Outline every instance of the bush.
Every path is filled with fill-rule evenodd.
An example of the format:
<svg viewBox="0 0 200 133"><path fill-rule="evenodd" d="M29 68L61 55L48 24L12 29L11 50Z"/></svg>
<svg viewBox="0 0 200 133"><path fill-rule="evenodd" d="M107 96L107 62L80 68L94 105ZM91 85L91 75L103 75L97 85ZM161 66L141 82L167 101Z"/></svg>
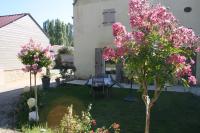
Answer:
<svg viewBox="0 0 200 133"><path fill-rule="evenodd" d="M58 50L58 55L61 54L73 55L73 50L68 47L64 47Z"/></svg>
<svg viewBox="0 0 200 133"><path fill-rule="evenodd" d="M96 128L96 122L92 117L90 113L91 107L91 105L89 105L88 110L86 112L82 112L82 114L81 116L75 115L73 115L73 109L72 104L69 108L68 106L67 112L64 116L62 120L61 121L60 128L62 133L119 133L120 131L119 126L120 125L115 123L113 124L108 128L104 127L100 128Z"/></svg>

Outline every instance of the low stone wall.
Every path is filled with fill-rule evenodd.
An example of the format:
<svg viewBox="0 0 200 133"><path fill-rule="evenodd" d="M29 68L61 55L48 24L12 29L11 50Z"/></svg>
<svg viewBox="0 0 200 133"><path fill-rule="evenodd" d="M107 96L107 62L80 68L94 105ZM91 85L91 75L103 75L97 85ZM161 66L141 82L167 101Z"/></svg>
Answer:
<svg viewBox="0 0 200 133"><path fill-rule="evenodd" d="M20 80L29 78L29 73L26 73L21 70L12 70L6 71L5 69L4 74L4 83L6 83L18 81Z"/></svg>
<svg viewBox="0 0 200 133"><path fill-rule="evenodd" d="M4 73L3 69L0 69L0 85L3 85L4 83Z"/></svg>

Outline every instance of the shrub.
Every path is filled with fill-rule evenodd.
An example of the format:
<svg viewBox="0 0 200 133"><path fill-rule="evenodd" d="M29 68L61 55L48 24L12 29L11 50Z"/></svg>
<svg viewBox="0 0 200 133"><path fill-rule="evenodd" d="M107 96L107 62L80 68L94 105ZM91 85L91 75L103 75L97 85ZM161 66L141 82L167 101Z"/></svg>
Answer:
<svg viewBox="0 0 200 133"><path fill-rule="evenodd" d="M68 47L64 47L58 50L58 54L62 54L73 55L73 50Z"/></svg>
<svg viewBox="0 0 200 133"><path fill-rule="evenodd" d="M64 116L61 122L60 126L61 132L66 133L119 133L120 131L119 126L120 125L115 123L113 124L108 128L104 127L95 129L96 123L96 122L92 117L90 113L91 107L91 105L89 105L88 110L85 112L83 111L81 116L75 115L73 115L73 109L72 104L69 108L68 106L67 112Z"/></svg>

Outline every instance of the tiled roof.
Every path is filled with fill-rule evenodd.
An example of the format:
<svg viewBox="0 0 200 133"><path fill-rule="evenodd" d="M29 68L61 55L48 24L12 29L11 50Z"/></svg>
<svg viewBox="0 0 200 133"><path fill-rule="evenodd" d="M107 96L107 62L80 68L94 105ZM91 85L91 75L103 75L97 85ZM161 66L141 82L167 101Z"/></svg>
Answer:
<svg viewBox="0 0 200 133"><path fill-rule="evenodd" d="M22 14L16 14L12 15L0 16L0 28L1 28L19 19L29 14L24 13Z"/></svg>

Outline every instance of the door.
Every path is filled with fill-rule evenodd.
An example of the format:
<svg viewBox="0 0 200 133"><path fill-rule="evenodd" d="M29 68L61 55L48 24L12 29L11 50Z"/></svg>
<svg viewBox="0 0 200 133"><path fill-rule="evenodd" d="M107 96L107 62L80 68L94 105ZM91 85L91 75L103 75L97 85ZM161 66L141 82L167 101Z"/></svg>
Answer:
<svg viewBox="0 0 200 133"><path fill-rule="evenodd" d="M105 68L104 65L105 67L105 62L102 56L103 50L102 48L95 48L95 75L104 74L105 74Z"/></svg>

